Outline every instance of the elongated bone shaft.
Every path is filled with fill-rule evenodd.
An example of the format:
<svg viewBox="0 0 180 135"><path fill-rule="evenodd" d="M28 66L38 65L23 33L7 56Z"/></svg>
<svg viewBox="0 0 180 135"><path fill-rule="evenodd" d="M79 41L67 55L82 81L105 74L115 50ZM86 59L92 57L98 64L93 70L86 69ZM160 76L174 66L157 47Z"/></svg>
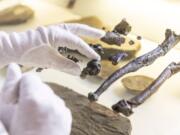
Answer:
<svg viewBox="0 0 180 135"><path fill-rule="evenodd" d="M179 63L171 62L173 63L169 64L167 68L165 68L163 72L159 75L157 79L150 84L147 88L136 96L132 98L129 100L121 100L116 104L112 106L112 107L115 112L119 112L122 113L127 116L131 115L133 112L133 108L137 107L146 101L151 95L155 93L162 84L169 78L175 74L179 72L180 72L180 61Z"/></svg>
<svg viewBox="0 0 180 135"><path fill-rule="evenodd" d="M128 73L137 71L138 70L143 67L151 65L155 60L161 56L163 56L167 54L169 50L171 50L180 40L180 36L175 34L174 32L168 29L167 28L165 35L166 38L165 39L158 47L151 51L133 60L126 65L124 66L120 69L114 72L111 76L107 78L99 88L93 93L89 93L88 97L90 101L94 101L98 100L98 97L109 87L117 80L123 76Z"/></svg>

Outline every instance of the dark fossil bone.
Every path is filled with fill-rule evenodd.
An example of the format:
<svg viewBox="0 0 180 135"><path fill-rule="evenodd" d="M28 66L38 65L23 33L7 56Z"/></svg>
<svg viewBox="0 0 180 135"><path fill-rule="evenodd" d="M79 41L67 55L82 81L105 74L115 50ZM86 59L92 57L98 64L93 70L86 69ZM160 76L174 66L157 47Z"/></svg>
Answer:
<svg viewBox="0 0 180 135"><path fill-rule="evenodd" d="M118 53L114 55L109 57L109 59L112 63L113 65L117 65L119 62L129 56L128 55L128 54L124 52L120 52L122 53Z"/></svg>
<svg viewBox="0 0 180 135"><path fill-rule="evenodd" d="M113 44L118 45L120 45L124 43L125 42L125 38L121 35L126 35L131 31L131 27L128 22L127 22L124 18L121 22L116 25L112 31L113 32L107 32L105 36L101 39L102 41L107 43L111 45Z"/></svg>
<svg viewBox="0 0 180 135"><path fill-rule="evenodd" d="M102 41L109 44L110 45L114 45L112 44L117 45L119 46L125 42L125 37L123 36L125 36L131 31L131 27L128 22L124 19L122 19L122 21L116 25L112 31L113 32L107 32L105 36L101 38Z"/></svg>
<svg viewBox="0 0 180 135"><path fill-rule="evenodd" d="M114 32L107 32L105 36L101 38L102 41L110 45L115 45L113 44L118 45L119 45L119 46L125 42L125 37L124 37L118 33Z"/></svg>
<svg viewBox="0 0 180 135"><path fill-rule="evenodd" d="M43 68L38 68L37 67L36 72L42 72Z"/></svg>
<svg viewBox="0 0 180 135"><path fill-rule="evenodd" d="M151 65L155 60L161 56L163 56L167 54L169 50L171 50L180 40L180 36L175 34L175 32L174 32L169 29L167 29L165 35L165 39L158 47L147 53L139 57L138 57L127 64L120 69L116 71L104 81L102 85L93 93L89 93L89 99L90 101L94 101L98 100L98 97L114 82L118 79L125 75L126 74L132 72L134 72L143 67Z"/></svg>
<svg viewBox="0 0 180 135"><path fill-rule="evenodd" d="M118 33L121 34L126 35L130 32L132 28L128 22L127 23L126 19L122 19L122 21L120 23L116 25L113 31Z"/></svg>
<svg viewBox="0 0 180 135"><path fill-rule="evenodd" d="M92 76L95 75L96 75L100 72L101 68L100 61L94 60L90 60L92 61L88 62L87 66L84 68L81 74L81 77L84 78L88 75Z"/></svg>
<svg viewBox="0 0 180 135"><path fill-rule="evenodd" d="M103 55L104 53L104 51L101 45L99 44L89 44L90 47L100 55Z"/></svg>
<svg viewBox="0 0 180 135"><path fill-rule="evenodd" d="M167 66L163 72L159 75L157 79L152 82L146 89L134 97L129 100L124 100L126 99L121 100L116 104L112 106L112 108L114 111L119 113L119 112L127 116L131 115L133 112L133 108L137 107L146 101L151 95L155 93L162 84L169 78L175 74L179 72L180 72L180 62L178 63L173 62Z"/></svg>

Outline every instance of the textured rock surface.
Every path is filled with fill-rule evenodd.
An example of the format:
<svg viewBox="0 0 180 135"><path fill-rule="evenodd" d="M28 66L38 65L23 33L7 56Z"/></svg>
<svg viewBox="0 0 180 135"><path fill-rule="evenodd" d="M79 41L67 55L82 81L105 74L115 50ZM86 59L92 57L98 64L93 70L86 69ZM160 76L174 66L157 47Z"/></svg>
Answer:
<svg viewBox="0 0 180 135"><path fill-rule="evenodd" d="M25 22L30 19L33 15L34 13L32 9L24 5L16 5L12 7L10 7L1 11L0 12L0 23L1 25L12 24L17 24Z"/></svg>
<svg viewBox="0 0 180 135"><path fill-rule="evenodd" d="M49 85L56 93L58 95L65 100L67 106L71 109L73 117L73 122L72 131L71 135L130 135L131 131L131 125L130 121L126 118L114 113L109 109L103 106L96 103L94 103L90 104L87 98L67 88L63 87L59 85L50 83Z"/></svg>

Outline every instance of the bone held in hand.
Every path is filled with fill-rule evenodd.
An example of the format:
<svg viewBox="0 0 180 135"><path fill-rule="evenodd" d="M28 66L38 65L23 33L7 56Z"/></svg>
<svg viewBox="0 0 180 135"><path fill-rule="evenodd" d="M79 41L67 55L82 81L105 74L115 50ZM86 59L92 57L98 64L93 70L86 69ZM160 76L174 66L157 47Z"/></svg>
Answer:
<svg viewBox="0 0 180 135"><path fill-rule="evenodd" d="M109 87L117 80L123 76L131 72L134 72L138 70L143 67L151 65L155 60L161 56L163 56L167 54L169 50L171 50L180 40L180 36L175 34L175 32L174 32L169 29L167 29L165 35L165 39L158 47L151 51L139 57L138 57L127 64L121 68L116 71L106 79L98 89L93 93L89 93L88 97L90 101L94 101L98 100L98 97Z"/></svg>
<svg viewBox="0 0 180 135"><path fill-rule="evenodd" d="M179 72L180 72L180 63L171 62L173 63L169 64L167 68L159 75L157 79L152 82L146 89L134 97L129 100L124 100L126 99L121 100L116 104L112 106L112 109L116 112L121 113L127 116L130 116L133 112L133 108L137 107L146 101L151 95L155 93L162 84L169 78L175 74Z"/></svg>

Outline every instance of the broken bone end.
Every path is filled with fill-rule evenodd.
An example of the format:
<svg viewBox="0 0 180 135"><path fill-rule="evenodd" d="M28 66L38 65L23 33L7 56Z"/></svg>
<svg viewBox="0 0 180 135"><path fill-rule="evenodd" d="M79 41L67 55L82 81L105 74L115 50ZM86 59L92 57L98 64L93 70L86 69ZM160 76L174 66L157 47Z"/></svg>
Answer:
<svg viewBox="0 0 180 135"><path fill-rule="evenodd" d="M127 101L123 99L124 100L121 100L116 104L112 106L113 111L115 112L124 114L126 116L131 116L129 115L133 114L132 106L127 102L129 101Z"/></svg>
<svg viewBox="0 0 180 135"><path fill-rule="evenodd" d="M92 102L99 100L98 99L98 95L94 93L89 93L88 96L89 101Z"/></svg>

